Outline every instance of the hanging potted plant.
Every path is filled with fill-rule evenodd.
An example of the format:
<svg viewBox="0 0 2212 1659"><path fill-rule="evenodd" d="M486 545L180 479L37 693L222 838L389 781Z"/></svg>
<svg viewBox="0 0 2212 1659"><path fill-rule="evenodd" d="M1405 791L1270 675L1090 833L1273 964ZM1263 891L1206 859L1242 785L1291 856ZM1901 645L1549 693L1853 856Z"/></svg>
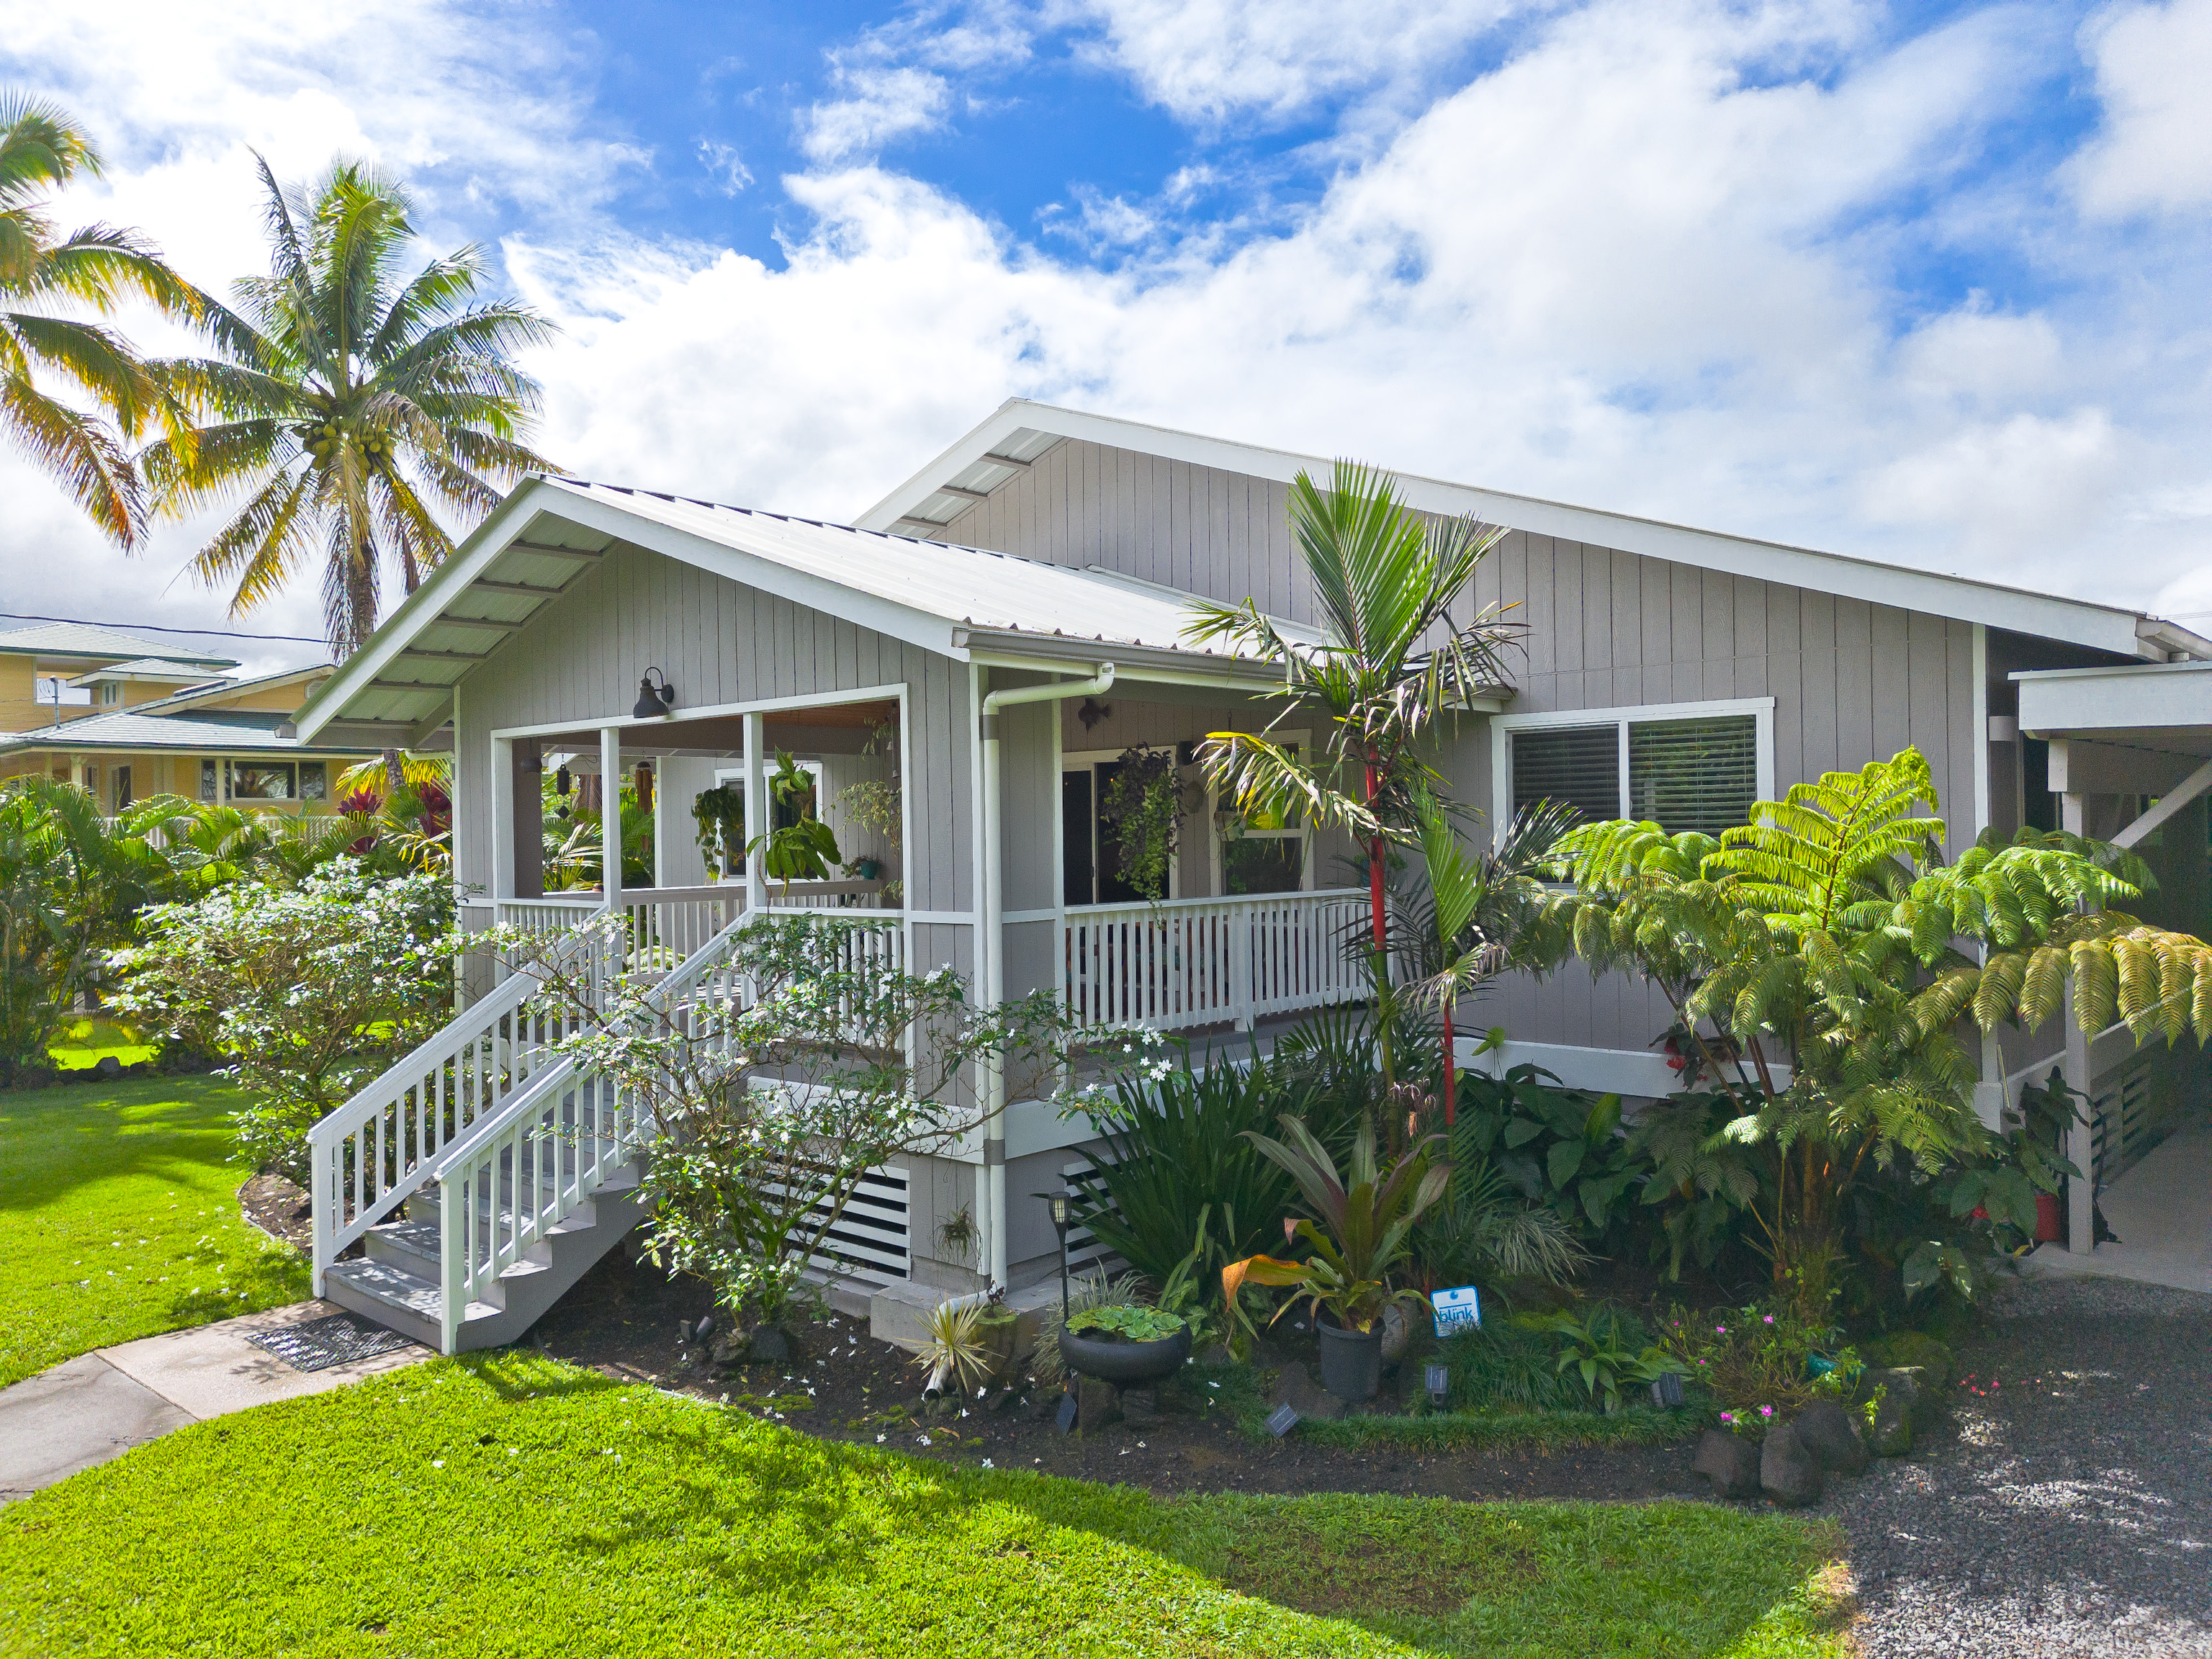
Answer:
<svg viewBox="0 0 2212 1659"><path fill-rule="evenodd" d="M1372 1124L1362 1123L1345 1175L1302 1121L1285 1115L1283 1141L1247 1130L1245 1139L1295 1179L1316 1218L1285 1218L1285 1238L1310 1251L1303 1261L1257 1255L1229 1265L1223 1272L1224 1296L1231 1308L1244 1282L1289 1288L1295 1292L1275 1317L1303 1300L1313 1314L1319 1338L1321 1383L1336 1396L1353 1402L1372 1397L1380 1387L1384 1312L1395 1304L1426 1304L1419 1290L1392 1288L1389 1274L1408 1257L1413 1224L1447 1189L1451 1166L1430 1160L1443 1138L1434 1135L1413 1144L1386 1174L1378 1168Z"/></svg>
<svg viewBox="0 0 2212 1659"><path fill-rule="evenodd" d="M1117 876L1148 899L1157 902L1166 895L1177 845L1177 830L1182 809L1182 791L1174 750L1132 748L1121 756L1118 770L1105 791L1099 816L1112 832Z"/></svg>

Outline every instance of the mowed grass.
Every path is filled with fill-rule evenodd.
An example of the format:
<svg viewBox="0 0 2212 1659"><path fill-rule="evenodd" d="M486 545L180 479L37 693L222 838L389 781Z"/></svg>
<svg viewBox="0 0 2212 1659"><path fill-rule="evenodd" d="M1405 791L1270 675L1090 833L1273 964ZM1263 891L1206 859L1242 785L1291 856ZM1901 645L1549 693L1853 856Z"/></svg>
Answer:
<svg viewBox="0 0 2212 1659"><path fill-rule="evenodd" d="M234 1194L246 1173L230 1163L228 1116L240 1097L216 1079L179 1077L0 1093L0 1387L94 1348L303 1298L309 1278L303 1258L242 1220Z"/></svg>
<svg viewBox="0 0 2212 1659"><path fill-rule="evenodd" d="M1139 1490L939 1464L809 1437L744 1415L512 1352L426 1365L185 1429L0 1512L0 1654L29 1656L1842 1656L1838 1610L1820 1589L1837 1542L1821 1526L1699 1505L1477 1505L1374 1497L1156 1498Z"/></svg>
<svg viewBox="0 0 2212 1659"><path fill-rule="evenodd" d="M59 1071L94 1068L102 1058L112 1054L125 1066L155 1059L161 1052L160 1044L143 1042L136 1032L111 1020L89 1017L70 1024L48 1051L49 1060Z"/></svg>

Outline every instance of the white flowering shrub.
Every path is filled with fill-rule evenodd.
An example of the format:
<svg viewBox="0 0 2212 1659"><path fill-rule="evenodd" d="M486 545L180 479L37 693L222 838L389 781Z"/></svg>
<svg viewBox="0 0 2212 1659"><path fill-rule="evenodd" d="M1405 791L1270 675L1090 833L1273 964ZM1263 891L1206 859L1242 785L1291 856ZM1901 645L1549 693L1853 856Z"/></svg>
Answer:
<svg viewBox="0 0 2212 1659"><path fill-rule="evenodd" d="M289 889L242 881L191 902L159 906L141 913L138 946L113 954L109 967L121 981L113 1006L144 1027L228 1058L228 1073L252 1098L234 1118L240 1157L254 1167L305 1181L307 1133L317 1121L434 1031L451 1014L454 900L450 878L426 873L380 878L350 859L338 859Z"/></svg>
<svg viewBox="0 0 2212 1659"><path fill-rule="evenodd" d="M866 1173L901 1157L941 1150L985 1123L981 1069L994 1060L1005 1069L1006 1100L1076 1098L1065 1085L1078 1067L1127 1064L1121 1052L1094 1061L1079 1050L1077 1031L1048 991L986 1009L969 1005L963 981L949 965L921 976L893 970L865 945L866 921L821 913L764 915L742 933L729 968L701 989L671 997L653 975L618 978L610 993L595 992L591 963L622 951L621 922L593 924L592 946L511 933L494 935L495 949L536 965L550 1000L581 1029L561 1046L586 1074L611 1078L651 1115L647 1190L655 1212L651 1252L655 1261L703 1277L740 1322L774 1322L808 1289L803 1273L810 1256L831 1254L830 1238Z"/></svg>

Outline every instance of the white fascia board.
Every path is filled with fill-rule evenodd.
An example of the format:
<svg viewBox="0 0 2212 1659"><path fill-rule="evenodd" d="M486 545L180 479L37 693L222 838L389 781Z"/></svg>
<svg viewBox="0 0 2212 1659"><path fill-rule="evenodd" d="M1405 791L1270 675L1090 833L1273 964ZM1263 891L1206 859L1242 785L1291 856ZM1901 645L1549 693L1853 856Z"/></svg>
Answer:
<svg viewBox="0 0 2212 1659"><path fill-rule="evenodd" d="M2023 732L2036 733L2212 726L2212 663L2184 663L2113 665L2087 669L2016 672L2010 677L2019 690L2019 726Z"/></svg>
<svg viewBox="0 0 2212 1659"><path fill-rule="evenodd" d="M339 712L411 643L449 603L505 550L520 529L538 509L531 504L551 486L544 477L534 474L516 488L487 518L319 689L295 713L293 722L301 741L307 741L338 717Z"/></svg>
<svg viewBox="0 0 2212 1659"><path fill-rule="evenodd" d="M1399 473L1402 498L1415 508L1451 517L1469 514L1484 522L1705 568L1986 625L2137 658L2155 648L2142 635L2147 620L2138 612L1837 554ZM1022 400L1011 400L855 521L860 527L884 530L934 492L936 485L1020 430L1037 431L1279 482L1333 464L1328 459Z"/></svg>
<svg viewBox="0 0 2212 1659"><path fill-rule="evenodd" d="M954 643L954 622L805 571L726 541L684 530L551 481L549 486L564 498L550 510L580 526L940 654L959 659L963 654ZM732 524L731 535L743 535L742 524Z"/></svg>

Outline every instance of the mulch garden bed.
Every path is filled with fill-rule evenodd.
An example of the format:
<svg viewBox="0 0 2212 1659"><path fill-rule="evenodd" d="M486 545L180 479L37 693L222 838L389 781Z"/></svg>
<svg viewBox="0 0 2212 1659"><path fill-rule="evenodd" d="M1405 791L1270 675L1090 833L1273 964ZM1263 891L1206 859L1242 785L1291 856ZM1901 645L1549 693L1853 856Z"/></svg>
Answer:
<svg viewBox="0 0 2212 1659"><path fill-rule="evenodd" d="M306 1253L312 1249L312 1202L307 1191L283 1176L262 1173L252 1177L239 1188L237 1196L245 1218L268 1234Z"/></svg>
<svg viewBox="0 0 2212 1659"><path fill-rule="evenodd" d="M908 1352L869 1337L865 1319L837 1316L798 1327L790 1362L725 1368L713 1364L705 1344L683 1342L679 1328L713 1311L711 1294L699 1281L670 1277L618 1249L596 1265L526 1337L530 1345L610 1376L733 1404L819 1437L894 1447L919 1457L1140 1485L1158 1492L1391 1492L1468 1499L1638 1500L1705 1496L1705 1484L1691 1472L1694 1435L1669 1444L1434 1450L1375 1443L1352 1448L1316 1444L1297 1430L1282 1441L1252 1432L1212 1390L1181 1383L1160 1390L1160 1412L1150 1419L1063 1436L1052 1420L1059 1389L1000 1391L988 1405L923 1404L922 1372Z"/></svg>

